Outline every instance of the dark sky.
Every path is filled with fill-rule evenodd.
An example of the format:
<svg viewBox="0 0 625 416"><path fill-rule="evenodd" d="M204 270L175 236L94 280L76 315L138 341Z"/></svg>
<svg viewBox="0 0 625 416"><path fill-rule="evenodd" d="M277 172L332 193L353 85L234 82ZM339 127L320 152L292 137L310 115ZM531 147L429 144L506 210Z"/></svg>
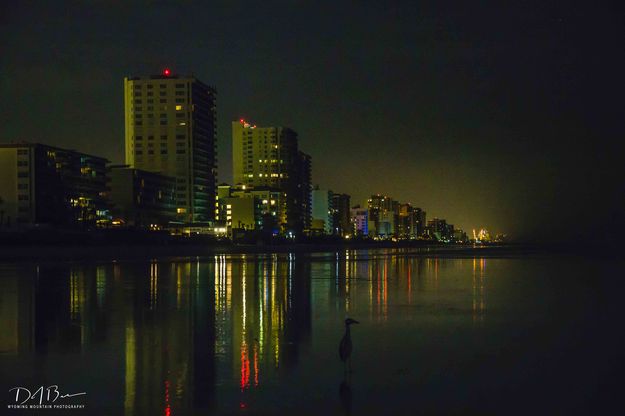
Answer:
<svg viewBox="0 0 625 416"><path fill-rule="evenodd" d="M0 141L26 139L103 155L116 162L123 161L123 76L160 72L165 66L181 74L190 73L218 88L219 181L231 181L230 121L244 117L259 125L285 125L299 132L301 149L313 155L313 181L328 189L351 194L353 205L378 191L425 208L429 217L438 216L466 229L484 227L520 238L555 238L589 236L599 239L623 226L624 56L625 22L622 11L611 4L539 1L447 2L242 2L88 1L36 3L23 1L0 5Z"/></svg>

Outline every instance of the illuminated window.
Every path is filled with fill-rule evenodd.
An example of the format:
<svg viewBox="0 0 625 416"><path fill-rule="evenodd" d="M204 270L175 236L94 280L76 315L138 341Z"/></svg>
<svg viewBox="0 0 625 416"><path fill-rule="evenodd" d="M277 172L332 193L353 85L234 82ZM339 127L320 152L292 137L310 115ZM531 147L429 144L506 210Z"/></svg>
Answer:
<svg viewBox="0 0 625 416"><path fill-rule="evenodd" d="M182 105L177 105L176 104L175 109L178 111L182 110Z"/></svg>

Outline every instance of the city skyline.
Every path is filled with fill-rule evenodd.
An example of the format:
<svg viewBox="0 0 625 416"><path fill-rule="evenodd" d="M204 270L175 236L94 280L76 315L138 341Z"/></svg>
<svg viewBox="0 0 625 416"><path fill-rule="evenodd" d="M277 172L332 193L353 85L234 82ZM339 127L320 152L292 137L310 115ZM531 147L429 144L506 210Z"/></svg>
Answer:
<svg viewBox="0 0 625 416"><path fill-rule="evenodd" d="M244 117L268 125L293 125L313 160L314 184L352 195L352 202L364 200L372 193L383 193L424 208L432 216L446 218L468 230L482 226L523 238L559 239L603 236L621 224L622 188L618 155L622 154L622 125L618 120L618 76L624 60L615 50L622 29L605 5L587 10L546 3L537 8L484 3L467 11L466 5L416 5L399 2L391 5L282 6L274 10L238 5L98 5L75 4L70 7L19 5L3 10L2 30L4 35L1 91L6 100L0 141L25 139L103 156L117 162L123 159L123 118L120 79L134 73L155 73L167 66L180 73L192 73L218 88L219 182L231 182L229 123ZM592 221L579 223L574 206L585 206L592 214ZM613 65L599 70L595 64L610 56ZM206 34L198 29L208 17L210 24Z"/></svg>

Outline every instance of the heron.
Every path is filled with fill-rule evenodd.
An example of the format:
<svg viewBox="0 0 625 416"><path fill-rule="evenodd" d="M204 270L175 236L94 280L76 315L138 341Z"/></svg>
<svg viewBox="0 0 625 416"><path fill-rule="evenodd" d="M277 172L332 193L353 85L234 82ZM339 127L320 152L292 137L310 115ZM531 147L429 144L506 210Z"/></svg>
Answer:
<svg viewBox="0 0 625 416"><path fill-rule="evenodd" d="M341 360L348 365L350 372L351 370L351 363L350 358L352 350L352 343L351 339L350 326L353 324L359 324L359 322L348 317L345 321L345 333L343 337L340 342L339 349L339 355Z"/></svg>

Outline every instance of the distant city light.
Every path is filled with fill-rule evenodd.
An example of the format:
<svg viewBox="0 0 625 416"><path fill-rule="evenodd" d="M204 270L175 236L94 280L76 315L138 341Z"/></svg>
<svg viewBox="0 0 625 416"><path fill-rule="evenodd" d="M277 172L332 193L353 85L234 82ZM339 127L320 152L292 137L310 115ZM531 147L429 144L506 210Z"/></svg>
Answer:
<svg viewBox="0 0 625 416"><path fill-rule="evenodd" d="M164 75L166 76L170 76L171 72L169 68L165 68L163 72Z"/></svg>

